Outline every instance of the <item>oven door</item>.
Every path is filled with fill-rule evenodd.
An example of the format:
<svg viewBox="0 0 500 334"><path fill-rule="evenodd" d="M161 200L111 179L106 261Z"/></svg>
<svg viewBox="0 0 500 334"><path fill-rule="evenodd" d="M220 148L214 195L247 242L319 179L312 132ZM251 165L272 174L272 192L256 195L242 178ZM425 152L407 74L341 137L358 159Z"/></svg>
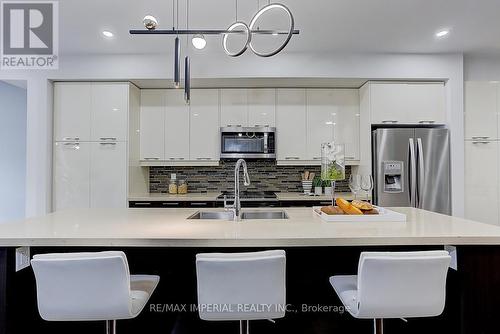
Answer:
<svg viewBox="0 0 500 334"><path fill-rule="evenodd" d="M221 128L221 158L229 159L248 158L256 158L271 159L275 158L274 139L274 131L264 131L260 128L250 128L238 127L236 128ZM267 130L271 128L263 128Z"/></svg>

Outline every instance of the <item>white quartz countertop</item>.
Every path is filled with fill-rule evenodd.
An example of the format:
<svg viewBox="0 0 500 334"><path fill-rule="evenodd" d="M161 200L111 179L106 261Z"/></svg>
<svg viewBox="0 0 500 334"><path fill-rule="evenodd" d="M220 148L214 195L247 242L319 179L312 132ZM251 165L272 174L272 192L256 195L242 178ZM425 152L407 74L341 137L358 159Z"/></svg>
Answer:
<svg viewBox="0 0 500 334"><path fill-rule="evenodd" d="M500 245L500 227L447 216L412 208L392 208L407 215L407 222L359 222L353 223L325 222L312 212L312 208L285 208L290 218L286 220L249 220L238 222L219 220L186 220L196 209L131 208L133 209L85 209L61 211L44 216L11 223L0 224L0 246L41 246L164 247L252 247L338 246L401 245L484 245L493 244ZM270 209L247 209L247 211L264 210ZM210 212L219 209L205 209Z"/></svg>

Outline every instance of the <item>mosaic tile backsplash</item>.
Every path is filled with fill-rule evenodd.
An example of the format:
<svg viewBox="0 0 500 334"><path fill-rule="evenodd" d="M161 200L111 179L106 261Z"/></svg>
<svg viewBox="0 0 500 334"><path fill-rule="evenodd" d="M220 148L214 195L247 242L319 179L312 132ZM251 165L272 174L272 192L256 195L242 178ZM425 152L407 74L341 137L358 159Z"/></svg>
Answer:
<svg viewBox="0 0 500 334"><path fill-rule="evenodd" d="M150 190L151 193L168 193L168 186L171 173L177 173L177 179L182 179L187 180L188 186L188 191L194 193L210 192L231 191L234 187L234 171L235 161L221 161L219 166L211 167L195 167L159 166L151 167L149 172ZM273 161L247 161L248 170L252 184L246 188L241 182L241 190L254 191L295 192L302 192L301 178L300 174L306 170L313 172L320 177L320 166L279 166ZM337 182L336 191L350 191L348 185L348 181L351 170L350 166L346 166L346 180ZM242 173L239 178L242 180Z"/></svg>

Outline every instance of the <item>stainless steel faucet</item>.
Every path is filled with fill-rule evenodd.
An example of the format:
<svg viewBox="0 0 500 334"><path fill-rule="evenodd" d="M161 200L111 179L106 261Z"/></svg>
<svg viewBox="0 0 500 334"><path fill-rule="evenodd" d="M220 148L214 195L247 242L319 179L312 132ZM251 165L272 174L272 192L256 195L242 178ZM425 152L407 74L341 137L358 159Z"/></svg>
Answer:
<svg viewBox="0 0 500 334"><path fill-rule="evenodd" d="M248 173L246 161L243 159L239 159L236 163L234 173L234 192L235 196L234 201L232 205L227 205L226 196L224 196L224 208L234 211L234 221L240 221L241 208L240 193L239 177L240 167L243 166L244 180L244 185L249 187L250 183L250 178Z"/></svg>

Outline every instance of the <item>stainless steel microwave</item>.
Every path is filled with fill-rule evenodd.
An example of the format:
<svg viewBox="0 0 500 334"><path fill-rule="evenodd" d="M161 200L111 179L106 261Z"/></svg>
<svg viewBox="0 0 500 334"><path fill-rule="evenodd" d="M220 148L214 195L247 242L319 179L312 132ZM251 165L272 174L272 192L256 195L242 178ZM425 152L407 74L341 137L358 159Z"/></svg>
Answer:
<svg viewBox="0 0 500 334"><path fill-rule="evenodd" d="M276 143L275 128L271 127L220 127L221 149L221 153L220 157L223 159L236 159L240 158L255 159L276 159Z"/></svg>

